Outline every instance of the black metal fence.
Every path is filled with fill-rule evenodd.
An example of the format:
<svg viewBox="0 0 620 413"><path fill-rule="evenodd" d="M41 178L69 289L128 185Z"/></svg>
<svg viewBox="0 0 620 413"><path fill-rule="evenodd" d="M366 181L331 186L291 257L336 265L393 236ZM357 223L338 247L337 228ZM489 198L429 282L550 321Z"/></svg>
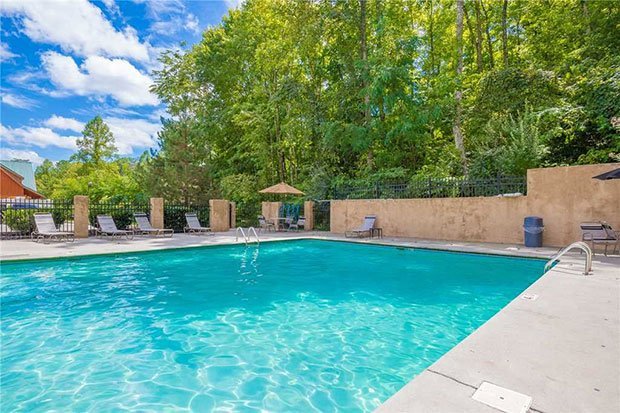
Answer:
<svg viewBox="0 0 620 413"><path fill-rule="evenodd" d="M392 199L425 198L470 197L491 196L520 193L525 195L527 190L527 182L526 177L505 176L499 176L495 178L476 179L468 178L425 178L413 179L408 182L394 182L384 181L380 182L348 185L335 185L329 191L332 199Z"/></svg>
<svg viewBox="0 0 620 413"><path fill-rule="evenodd" d="M139 212L145 213L149 215L149 203L119 202L98 202L90 204L89 209L89 220L90 224L93 229L97 227L97 215L110 215L113 219L118 229L131 229L135 227L135 223L133 214Z"/></svg>
<svg viewBox="0 0 620 413"><path fill-rule="evenodd" d="M319 200L314 202L313 212L314 218L314 230L321 231L330 231L330 200Z"/></svg>
<svg viewBox="0 0 620 413"><path fill-rule="evenodd" d="M0 200L0 237L4 239L29 237L32 232L36 229L34 218L34 213L51 213L55 224L62 231L67 231L72 232L74 229L73 215L74 211L72 200L24 199Z"/></svg>
<svg viewBox="0 0 620 413"><path fill-rule="evenodd" d="M182 232L186 225L185 213L190 212L198 214L198 219L203 226L209 226L209 205L197 205L175 204L164 203L164 227L173 229L176 232Z"/></svg>

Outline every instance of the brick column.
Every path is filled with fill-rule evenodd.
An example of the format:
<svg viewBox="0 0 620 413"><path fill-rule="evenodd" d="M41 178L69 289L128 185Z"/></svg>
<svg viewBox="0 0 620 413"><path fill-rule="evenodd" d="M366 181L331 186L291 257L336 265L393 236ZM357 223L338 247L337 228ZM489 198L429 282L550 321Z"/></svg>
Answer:
<svg viewBox="0 0 620 413"><path fill-rule="evenodd" d="M304 204L304 209L305 225L304 229L309 231L313 230L314 226L314 202L312 201L305 201Z"/></svg>
<svg viewBox="0 0 620 413"><path fill-rule="evenodd" d="M224 232L230 230L230 204L228 200L213 199L209 201L210 208L209 212L210 220L209 225L213 232Z"/></svg>
<svg viewBox="0 0 620 413"><path fill-rule="evenodd" d="M87 238L89 234L89 200L88 196L75 195L73 200L74 206L74 234L76 238Z"/></svg>
<svg viewBox="0 0 620 413"><path fill-rule="evenodd" d="M164 202L163 198L150 198L150 223L153 228L160 229L164 228Z"/></svg>

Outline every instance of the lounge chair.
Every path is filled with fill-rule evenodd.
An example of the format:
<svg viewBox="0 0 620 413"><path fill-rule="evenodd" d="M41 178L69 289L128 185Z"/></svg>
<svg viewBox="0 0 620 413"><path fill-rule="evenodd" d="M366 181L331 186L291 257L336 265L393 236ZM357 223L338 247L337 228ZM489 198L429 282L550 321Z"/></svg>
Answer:
<svg viewBox="0 0 620 413"><path fill-rule="evenodd" d="M602 244L605 246L604 255L607 255L608 248L611 244L614 246L613 253L615 254L620 244L620 234L618 231L614 231L610 225L605 222L586 222L580 224L582 235L582 240L590 244L592 251L594 251L594 244Z"/></svg>
<svg viewBox="0 0 620 413"><path fill-rule="evenodd" d="M288 228L289 231L293 230L298 231L299 231L300 227L304 228L305 230L305 217L301 216L300 216L297 221L290 224Z"/></svg>
<svg viewBox="0 0 620 413"><path fill-rule="evenodd" d="M173 237L174 229L161 229L153 228L149 221L148 216L144 213L134 213L134 218L138 226L138 230L134 232L140 235L159 236L166 236Z"/></svg>
<svg viewBox="0 0 620 413"><path fill-rule="evenodd" d="M355 237L370 236L375 224L376 218L374 214L365 216L363 224L359 227L350 231L345 232L345 237Z"/></svg>
<svg viewBox="0 0 620 413"><path fill-rule="evenodd" d="M259 231L265 230L270 231L275 231L276 229L275 224L272 222L266 219L263 215L259 215L258 217L259 227Z"/></svg>
<svg viewBox="0 0 620 413"><path fill-rule="evenodd" d="M61 231L57 229L54 223L53 218L51 213L35 213L34 218L36 229L31 235L31 239L37 242L41 240L45 241L48 240L69 241L73 242L75 240L74 233L72 232Z"/></svg>
<svg viewBox="0 0 620 413"><path fill-rule="evenodd" d="M125 230L119 230L116 225L113 219L110 215L97 215L96 220L97 218L98 227L96 231L97 236L124 237L127 239L133 239L133 232Z"/></svg>
<svg viewBox="0 0 620 413"><path fill-rule="evenodd" d="M205 227L201 226L196 213L186 213L185 216L187 224L188 225L184 228L184 232L190 234L203 234L207 233L212 235L211 228L209 227Z"/></svg>

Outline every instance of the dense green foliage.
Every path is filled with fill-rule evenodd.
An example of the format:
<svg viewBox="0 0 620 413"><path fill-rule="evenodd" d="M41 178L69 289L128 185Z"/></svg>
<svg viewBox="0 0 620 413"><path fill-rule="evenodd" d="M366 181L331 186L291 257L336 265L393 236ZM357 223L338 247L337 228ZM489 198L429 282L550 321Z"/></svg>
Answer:
<svg viewBox="0 0 620 413"><path fill-rule="evenodd" d="M127 158L118 158L113 143L113 136L106 124L97 116L86 125L83 134L83 138L77 140L78 150L68 161L60 161L56 163L46 160L35 170L35 175L39 192L49 198L54 199L67 200L71 199L76 195L86 195L90 197L91 202L108 201L144 200L146 196L144 189L139 187L135 174L135 162Z"/></svg>
<svg viewBox="0 0 620 413"><path fill-rule="evenodd" d="M319 198L330 184L353 182L374 182L387 179L404 181L421 177L492 176L499 174L523 174L528 167L620 161L620 2L572 0L466 0L462 3L451 0L247 0L240 9L230 11L221 24L205 30L201 41L184 51L172 50L161 55L162 69L155 72L153 90L167 106L170 118L164 120L157 149L143 155L133 174L123 172L123 160L108 164L117 178L101 180L129 196L135 189L134 176L142 190L175 202L200 202L217 195L237 201L247 216L252 215L259 200L258 189L284 180ZM90 181L78 176L66 186L73 188ZM457 147L456 130L464 137L464 148ZM462 48L463 69L458 71L458 50ZM459 20L455 3L464 5ZM50 183L54 191L69 191Z"/></svg>
<svg viewBox="0 0 620 413"><path fill-rule="evenodd" d="M620 150L619 133L610 121L620 114L619 52L620 3L583 1L467 0L464 4L463 51L464 63L463 74L457 78L456 8L453 0L323 1L248 0L240 10L231 11L222 24L205 31L202 41L185 52L171 51L162 56L163 69L157 72L153 91L168 105L171 118L165 122L158 152L143 159L139 168L146 187L158 194L182 200L216 193L244 203L257 202L259 188L284 179L318 197L325 186L338 182L370 182L387 178L406 180L416 176L457 176L465 174L454 139L455 89L461 85L463 97L462 120L468 174L475 176L495 176L499 174L524 174L527 168L549 165L617 161Z"/></svg>

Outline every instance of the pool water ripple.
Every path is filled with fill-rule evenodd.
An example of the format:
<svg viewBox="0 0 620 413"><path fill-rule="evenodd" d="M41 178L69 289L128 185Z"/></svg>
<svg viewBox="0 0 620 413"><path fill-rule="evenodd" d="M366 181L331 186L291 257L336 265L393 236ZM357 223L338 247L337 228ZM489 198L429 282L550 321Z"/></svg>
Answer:
<svg viewBox="0 0 620 413"><path fill-rule="evenodd" d="M258 249L235 246L1 265L1 337L2 343L0 385L1 411L262 411L371 411L489 318L542 274L543 261L400 249L377 246L307 240L264 244Z"/></svg>

